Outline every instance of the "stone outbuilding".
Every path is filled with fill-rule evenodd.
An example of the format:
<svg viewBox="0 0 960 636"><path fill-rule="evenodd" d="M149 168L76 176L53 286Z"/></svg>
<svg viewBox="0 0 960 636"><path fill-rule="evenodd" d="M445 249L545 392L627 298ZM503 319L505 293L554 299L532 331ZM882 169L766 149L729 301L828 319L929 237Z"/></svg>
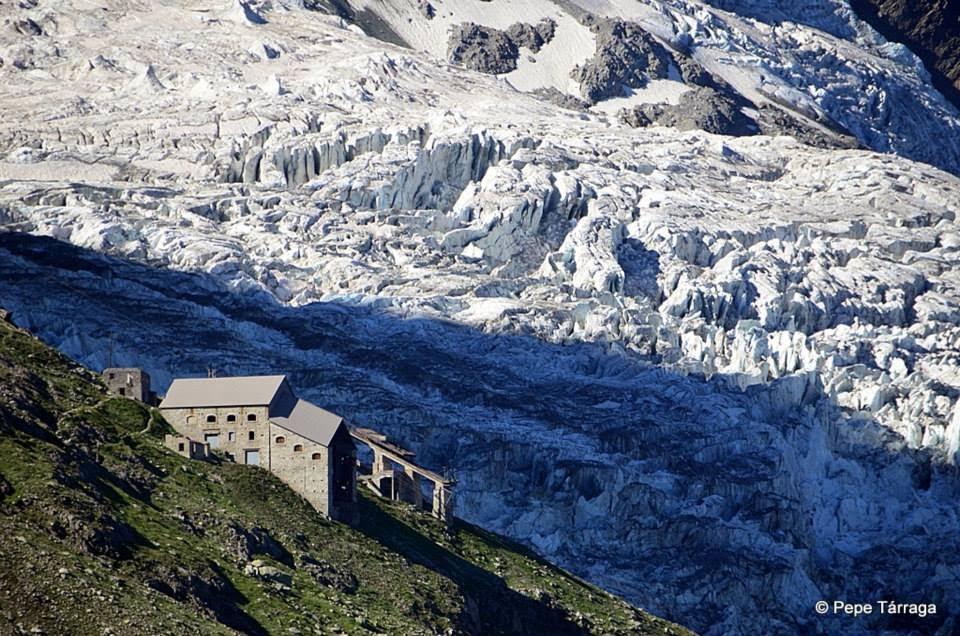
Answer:
<svg viewBox="0 0 960 636"><path fill-rule="evenodd" d="M357 513L356 492L356 448L347 426L341 417L296 396L284 375L174 380L159 407L165 418L182 436L208 444L211 450L219 450L238 463L260 466L274 473L328 517L348 523L355 522Z"/></svg>
<svg viewBox="0 0 960 636"><path fill-rule="evenodd" d="M156 396L151 391L149 374L138 368L105 368L102 374L103 379L109 391L113 394L132 398L148 404L153 404Z"/></svg>

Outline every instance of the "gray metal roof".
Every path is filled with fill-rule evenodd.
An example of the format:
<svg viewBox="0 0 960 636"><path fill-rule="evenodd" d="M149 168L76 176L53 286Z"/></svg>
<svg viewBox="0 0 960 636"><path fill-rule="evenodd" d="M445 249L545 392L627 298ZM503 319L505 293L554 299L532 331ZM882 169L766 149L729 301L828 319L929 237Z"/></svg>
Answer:
<svg viewBox="0 0 960 636"><path fill-rule="evenodd" d="M284 375L250 376L216 378L174 379L159 408L189 408L247 406L268 406L285 380Z"/></svg>
<svg viewBox="0 0 960 636"><path fill-rule="evenodd" d="M285 417L271 416L270 421L294 433L325 446L329 446L343 421L341 417L302 399L298 399L289 415Z"/></svg>

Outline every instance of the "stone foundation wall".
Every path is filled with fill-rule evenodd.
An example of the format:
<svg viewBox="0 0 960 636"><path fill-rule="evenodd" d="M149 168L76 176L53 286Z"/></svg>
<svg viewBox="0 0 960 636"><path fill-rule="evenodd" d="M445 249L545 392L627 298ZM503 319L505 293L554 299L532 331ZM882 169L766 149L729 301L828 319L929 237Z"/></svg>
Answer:
<svg viewBox="0 0 960 636"><path fill-rule="evenodd" d="M162 413L169 423L182 435L201 442L208 442L213 450L219 450L228 454L238 463L247 463L247 451L259 451L259 465L270 470L271 454L269 440L270 426L267 407L223 407L221 408L196 408L162 409ZM211 435L217 435L217 440L211 439ZM207 421L212 416L215 421ZM250 416L256 418L251 421Z"/></svg>

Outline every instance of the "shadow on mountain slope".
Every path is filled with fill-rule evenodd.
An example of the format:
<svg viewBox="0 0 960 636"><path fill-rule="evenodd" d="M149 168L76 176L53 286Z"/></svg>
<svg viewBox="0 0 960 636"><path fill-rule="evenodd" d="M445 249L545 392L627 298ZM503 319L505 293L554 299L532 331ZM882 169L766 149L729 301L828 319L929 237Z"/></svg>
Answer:
<svg viewBox="0 0 960 636"><path fill-rule="evenodd" d="M541 602L520 594L507 587L503 579L473 564L440 545L394 516L388 515L380 508L361 499L360 522L359 530L410 561L421 565L453 581L460 589L466 601L464 610L460 617L460 625L467 633L482 634L523 633L525 626L537 625L541 633L573 636L590 633L570 620L565 611L550 606L548 596ZM491 611L491 603L500 610ZM519 545L511 548L522 550Z"/></svg>
<svg viewBox="0 0 960 636"><path fill-rule="evenodd" d="M417 449L421 461L437 469L449 464L458 471L458 512L469 520L521 539L570 569L668 617L702 630L726 620L748 621L761 615L785 632L851 627L840 619L818 619L809 610L819 598L895 599L942 603L941 613L924 619L873 615L862 627L930 630L944 623L960 604L950 573L960 568L960 544L947 505L958 493L955 469L936 463L928 453L908 449L896 435L869 419L851 418L831 403L814 374L796 375L741 391L729 377L688 377L602 343L550 344L524 335L493 335L431 317L403 318L377 308L325 302L297 308L280 306L265 293L235 294L210 276L162 270L24 234L0 234L0 304L14 309L17 321L92 366L105 366L109 349L116 364L140 364L157 377L161 390L172 375L201 375L211 366L225 374L287 372L304 394L357 424L378 428ZM454 580L472 577L447 555L403 544L404 528L396 527L399 551L447 570ZM733 606L742 618L727 618Z"/></svg>
<svg viewBox="0 0 960 636"><path fill-rule="evenodd" d="M165 449L162 440L171 430L157 411L135 400L109 395L95 373L78 366L25 331L0 320L0 535L8 538L0 543L0 634L52 633L88 636L119 632L129 636L216 634L336 633L341 634L643 634L662 636L688 634L687 630L657 619L543 561L524 548L459 520L449 526L407 505L390 503L361 492L361 529L330 522L268 471L224 461L191 461Z"/></svg>

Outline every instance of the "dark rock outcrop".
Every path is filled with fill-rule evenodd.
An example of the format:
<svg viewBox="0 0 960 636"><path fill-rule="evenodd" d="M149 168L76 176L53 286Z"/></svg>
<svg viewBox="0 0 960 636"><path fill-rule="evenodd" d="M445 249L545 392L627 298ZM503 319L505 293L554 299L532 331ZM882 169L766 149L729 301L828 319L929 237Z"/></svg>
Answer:
<svg viewBox="0 0 960 636"><path fill-rule="evenodd" d="M700 129L710 133L739 136L756 134L759 130L755 122L744 114L739 104L729 96L710 88L698 87L681 95L679 104L644 104L622 111L620 116L623 122L634 127L644 127L655 123L665 126L671 126L683 131Z"/></svg>
<svg viewBox="0 0 960 636"><path fill-rule="evenodd" d="M231 556L239 563L245 563L251 560L256 553L268 556L278 562L293 566L293 557L267 530L257 527L247 529L235 523L225 524L220 532L221 540L225 552Z"/></svg>
<svg viewBox="0 0 960 636"><path fill-rule="evenodd" d="M691 58L679 54L674 58L684 83L693 86L692 90L682 95L678 104L643 104L630 109L622 109L618 115L622 122L633 127L644 127L654 124L675 127L683 131L700 129L711 133L735 136L747 136L759 134L774 136L789 135L808 145L823 148L857 148L861 146L852 134L834 121L822 121L817 124L806 121L787 109L768 103L757 104L745 98L723 80L712 75ZM751 110L757 113L755 117L747 115Z"/></svg>
<svg viewBox="0 0 960 636"><path fill-rule="evenodd" d="M463 23L452 33L448 42L448 58L452 63L462 64L472 70L490 74L503 74L516 70L520 47L526 48L535 53L553 38L557 24L553 20L545 19L534 25L523 23L515 23L505 31L473 23Z"/></svg>
<svg viewBox="0 0 960 636"><path fill-rule="evenodd" d="M551 41L555 34L557 23L551 19L545 19L540 21L537 25L532 25L525 23L516 23L510 26L506 32L512 41L519 47L524 47L535 53L539 52L543 45Z"/></svg>
<svg viewBox="0 0 960 636"><path fill-rule="evenodd" d="M176 601L189 605L214 618L220 623L243 633L260 636L267 633L258 623L243 612L238 610L238 604L244 599L216 564L210 563L201 569L192 571L186 568L162 564L155 564L153 576L144 582L147 587Z"/></svg>
<svg viewBox="0 0 960 636"><path fill-rule="evenodd" d="M861 148L861 145L853 135L845 131L821 129L804 122L778 107L768 104L764 104L757 107L759 114L757 121L761 134L773 136L784 135L789 135L808 145L821 148L832 149L840 148L849 149ZM834 123L833 127L838 129L839 125Z"/></svg>
<svg viewBox="0 0 960 636"><path fill-rule="evenodd" d="M556 105L570 110L585 111L589 108L590 104L576 97L563 92L554 87L535 89L532 93L539 98L552 103Z"/></svg>
<svg viewBox="0 0 960 636"><path fill-rule="evenodd" d="M472 23L464 23L453 32L448 43L448 58L451 62L461 64L470 69L489 74L504 74L515 70L517 66L516 61L519 54L518 47L506 33L500 30Z"/></svg>
<svg viewBox="0 0 960 636"><path fill-rule="evenodd" d="M303 6L307 9L337 16L346 22L353 24L361 28L367 35L392 44L409 48L409 44L404 41L391 26L388 21L383 19L375 12L368 8L357 10L346 0L304 0Z"/></svg>
<svg viewBox="0 0 960 636"><path fill-rule="evenodd" d="M643 88L650 79L663 79L667 77L673 57L654 37L637 24L616 19L597 19L590 17L585 20L596 37L596 49L594 57L582 65L575 67L570 76L579 83L582 97L593 104L607 98L624 96L630 88Z"/></svg>

